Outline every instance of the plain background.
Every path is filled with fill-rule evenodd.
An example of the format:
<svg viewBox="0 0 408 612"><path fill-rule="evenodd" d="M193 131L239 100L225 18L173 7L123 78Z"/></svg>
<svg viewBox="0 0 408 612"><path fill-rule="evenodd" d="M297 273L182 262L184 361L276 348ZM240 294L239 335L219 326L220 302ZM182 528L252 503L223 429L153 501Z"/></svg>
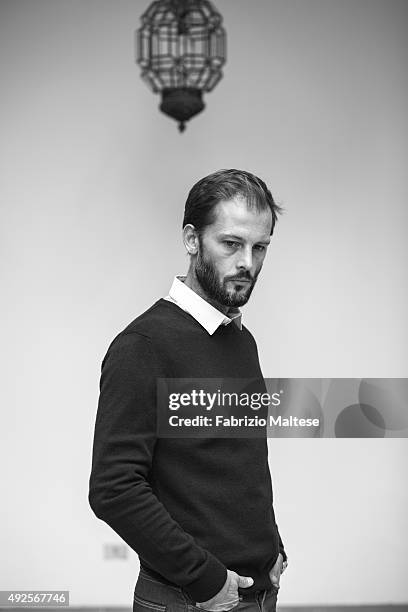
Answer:
<svg viewBox="0 0 408 612"><path fill-rule="evenodd" d="M278 224L263 271L250 303L244 308L244 320L257 339L265 377L403 377L407 375L407 181L407 2L403 0L216 0L228 33L228 58L222 82L205 99L207 107L180 136L175 122L158 112L159 99L142 83L134 61L133 34L148 3L137 0L0 0L1 95L2 323L2 480L0 589L70 589L72 605L130 605L139 563L134 552L125 560L105 561L102 555L103 544L121 542L113 531L94 517L86 501L101 362L110 341L127 323L167 292L174 274L186 272L188 262L181 245L182 210L188 190L197 179L219 168L240 167L262 176L285 211ZM291 563L282 579L281 604L408 602L407 561L408 551L407 440L345 440L270 440L270 459L278 521Z"/></svg>

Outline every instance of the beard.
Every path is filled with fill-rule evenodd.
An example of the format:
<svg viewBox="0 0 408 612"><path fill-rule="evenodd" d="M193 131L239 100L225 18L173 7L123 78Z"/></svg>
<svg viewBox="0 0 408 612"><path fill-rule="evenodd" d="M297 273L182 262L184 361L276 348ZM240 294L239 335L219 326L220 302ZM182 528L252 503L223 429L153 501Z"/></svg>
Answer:
<svg viewBox="0 0 408 612"><path fill-rule="evenodd" d="M231 307L240 307L247 303L249 299L256 282L259 271L253 278L248 271L243 271L232 276L227 276L221 281L218 276L216 268L213 261L208 257L206 257L205 251L201 243L197 259L195 269L196 278L207 296L211 299L224 306ZM232 279L239 279L251 281L246 288L241 285L236 287L230 282L233 288L229 289L227 283Z"/></svg>

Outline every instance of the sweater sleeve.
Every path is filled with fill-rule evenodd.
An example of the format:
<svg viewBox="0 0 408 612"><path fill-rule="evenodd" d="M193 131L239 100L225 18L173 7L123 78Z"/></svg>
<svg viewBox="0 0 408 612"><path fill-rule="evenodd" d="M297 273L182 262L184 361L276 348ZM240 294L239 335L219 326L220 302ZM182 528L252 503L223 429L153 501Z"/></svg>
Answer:
<svg viewBox="0 0 408 612"><path fill-rule="evenodd" d="M198 545L194 539L174 520L152 490L148 479L156 441L156 377L163 376L150 339L138 333L120 334L112 343L102 363L99 400L95 425L91 474L89 484L89 503L96 516L107 523L131 548L154 569L168 580L184 588L195 601L206 601L220 591L227 578L226 567L212 554Z"/></svg>
<svg viewBox="0 0 408 612"><path fill-rule="evenodd" d="M282 540L278 529L278 526L276 526L277 528L279 539L279 551L282 555L283 557L283 561L287 561L287 557Z"/></svg>

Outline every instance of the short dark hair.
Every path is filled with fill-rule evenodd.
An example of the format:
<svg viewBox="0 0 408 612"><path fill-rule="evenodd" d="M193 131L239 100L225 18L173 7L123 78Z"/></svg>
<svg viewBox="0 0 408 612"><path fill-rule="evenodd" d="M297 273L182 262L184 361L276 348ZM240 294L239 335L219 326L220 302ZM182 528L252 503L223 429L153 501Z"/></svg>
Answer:
<svg viewBox="0 0 408 612"><path fill-rule="evenodd" d="M229 200L238 196L246 200L248 207L253 207L259 211L270 208L272 213L272 221L271 236L277 221L277 215L283 212L282 208L276 204L269 189L260 178L246 171L234 169L222 169L207 176L198 181L192 188L189 193L185 206L183 222L183 227L188 224L193 224L200 235L206 226L211 225L214 221L214 208L221 201Z"/></svg>

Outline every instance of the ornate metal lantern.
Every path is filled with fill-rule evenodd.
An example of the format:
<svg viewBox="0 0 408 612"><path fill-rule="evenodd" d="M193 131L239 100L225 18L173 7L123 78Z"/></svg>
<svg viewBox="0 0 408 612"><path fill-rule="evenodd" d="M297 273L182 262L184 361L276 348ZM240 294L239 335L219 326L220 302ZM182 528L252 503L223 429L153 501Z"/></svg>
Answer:
<svg viewBox="0 0 408 612"><path fill-rule="evenodd" d="M210 92L222 77L222 70L226 57L226 34L222 24L222 17L208 0L155 0L141 17L142 26L136 32L137 63L141 66L142 75L155 93L161 93L162 99L160 110L179 122L179 131L185 130L185 122L203 110L205 106L202 97L203 92Z"/></svg>

